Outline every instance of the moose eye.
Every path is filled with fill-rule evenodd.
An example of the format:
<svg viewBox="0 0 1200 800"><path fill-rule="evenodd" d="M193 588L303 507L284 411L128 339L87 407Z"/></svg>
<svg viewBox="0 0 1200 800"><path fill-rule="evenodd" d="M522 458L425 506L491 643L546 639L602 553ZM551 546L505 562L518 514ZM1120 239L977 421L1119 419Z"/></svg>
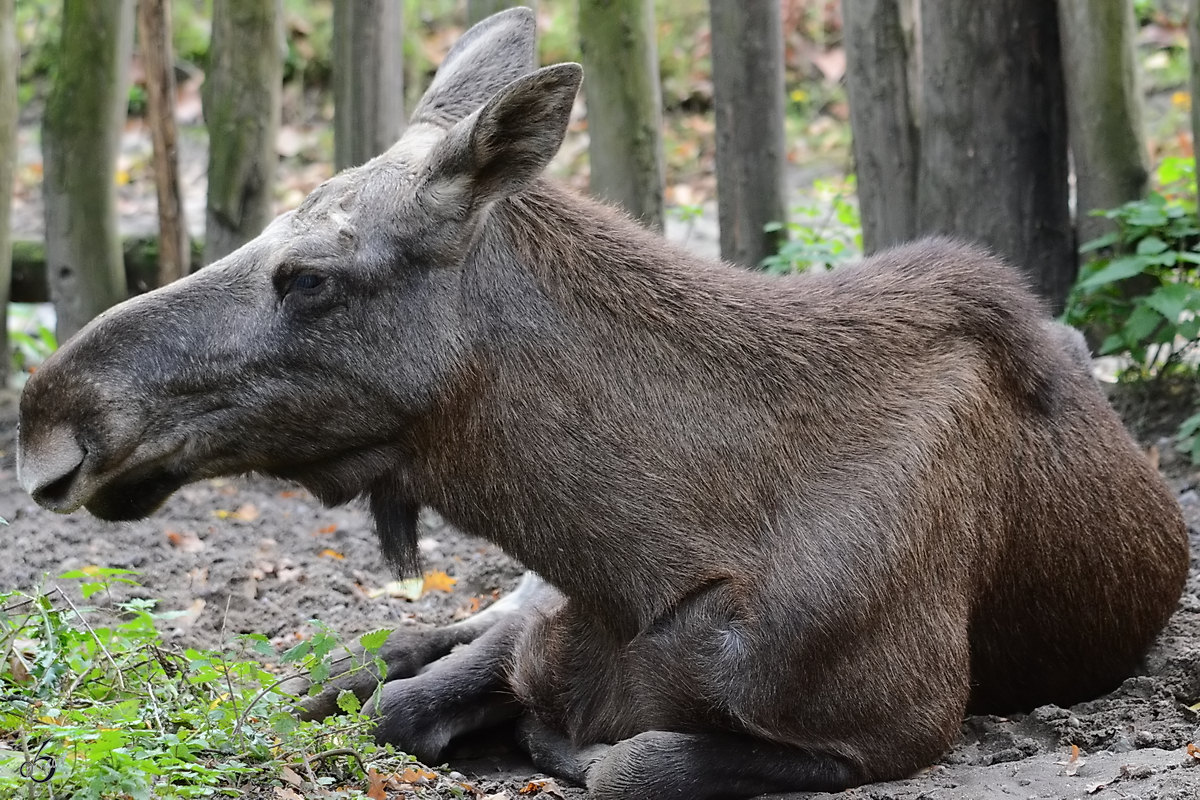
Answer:
<svg viewBox="0 0 1200 800"><path fill-rule="evenodd" d="M324 277L313 273L302 273L295 276L291 281L288 290L309 291L314 290L324 283Z"/></svg>

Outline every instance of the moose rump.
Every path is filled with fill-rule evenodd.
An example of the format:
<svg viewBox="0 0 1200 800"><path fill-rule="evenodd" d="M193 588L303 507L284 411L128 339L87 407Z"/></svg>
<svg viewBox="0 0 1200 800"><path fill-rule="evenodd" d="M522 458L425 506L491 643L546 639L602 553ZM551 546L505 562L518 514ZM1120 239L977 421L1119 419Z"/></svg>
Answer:
<svg viewBox="0 0 1200 800"><path fill-rule="evenodd" d="M1002 712L1087 698L1114 687L1133 670L1175 607L1188 566L1187 539L1175 499L1120 425L1071 344L1007 266L968 245L929 239L826 274L775 278L694 257L610 209L540 177L561 143L582 73L576 64L535 69L533 15L517 8L477 24L452 48L398 144L378 159L334 177L241 250L191 276L109 310L62 347L29 381L21 401L20 480L39 503L66 514L83 507L108 520L145 516L188 480L252 470L297 480L328 504L363 496L371 504L384 551L403 570L415 567L417 511L430 506L462 529L496 542L531 569L517 591L475 617L447 627L396 631L383 649L387 678L372 708L378 737L436 764L457 735L517 717L524 745L542 769L585 783L592 798L747 797L770 791L831 790L905 775L935 760L951 743L967 709ZM335 713L342 688L370 699L376 679L344 668L302 710L307 717Z"/></svg>

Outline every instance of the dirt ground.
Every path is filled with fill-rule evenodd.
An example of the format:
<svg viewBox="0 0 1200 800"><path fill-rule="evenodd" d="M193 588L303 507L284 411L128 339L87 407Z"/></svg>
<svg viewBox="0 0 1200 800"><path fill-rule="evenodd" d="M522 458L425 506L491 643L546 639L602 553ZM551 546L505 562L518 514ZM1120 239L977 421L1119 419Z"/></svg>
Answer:
<svg viewBox="0 0 1200 800"><path fill-rule="evenodd" d="M14 472L15 402L12 393L0 397L0 515L12 523L0 530L0 549L17 557L0 558L0 589L28 588L69 570L90 564L139 570L143 596L161 599L160 610L186 610L189 614L169 624L168 637L184 646L218 646L237 632L263 632L284 646L306 631L310 619L323 619L345 636L418 622L443 623L486 605L514 585L521 568L492 546L459 533L427 513L420 543L427 570L441 570L457 580L447 591L432 591L416 602L374 593L393 579L380 556L367 512L358 506L323 509L309 495L283 483L259 478L207 481L184 488L160 511L141 523L102 523L84 514L58 516L38 508L17 485ZM1072 798L1139 798L1143 800L1195 800L1200 797L1200 759L1187 754L1188 743L1200 743L1200 715L1188 707L1200 700L1200 500L1194 486L1200 478L1175 464L1173 482L1187 517L1193 546L1193 571L1178 610L1140 673L1110 695L1071 708L1045 707L1012 718L972 717L964 721L960 742L936 765L907 780L863 787L836 796L848 800L918 800ZM513 797L532 769L500 754L453 765L495 790L506 788ZM789 795L794 800L832 795ZM1072 745L1078 745L1080 755L1072 761Z"/></svg>

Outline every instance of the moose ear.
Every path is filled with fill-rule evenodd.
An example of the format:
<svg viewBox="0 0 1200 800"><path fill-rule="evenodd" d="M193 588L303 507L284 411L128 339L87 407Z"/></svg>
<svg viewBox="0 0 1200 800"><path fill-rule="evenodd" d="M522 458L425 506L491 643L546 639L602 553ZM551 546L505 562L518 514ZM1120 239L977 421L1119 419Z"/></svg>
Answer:
<svg viewBox="0 0 1200 800"><path fill-rule="evenodd" d="M508 85L476 112L453 127L431 153L425 185L426 194L439 206L468 210L521 191L535 180L558 151L565 134L571 110L583 73L579 64L563 63L541 69Z"/></svg>
<svg viewBox="0 0 1200 800"><path fill-rule="evenodd" d="M430 123L442 128L448 128L472 113L503 87L532 71L536 65L536 25L533 12L527 7L517 7L490 16L472 27L458 39L439 67L434 79L413 113L410 124Z"/></svg>

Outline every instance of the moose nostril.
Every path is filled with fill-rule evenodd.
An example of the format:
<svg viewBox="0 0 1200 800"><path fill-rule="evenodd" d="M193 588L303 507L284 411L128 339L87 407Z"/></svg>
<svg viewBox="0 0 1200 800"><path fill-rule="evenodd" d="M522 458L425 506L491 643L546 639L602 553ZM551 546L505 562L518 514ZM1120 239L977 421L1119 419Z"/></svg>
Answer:
<svg viewBox="0 0 1200 800"><path fill-rule="evenodd" d="M24 428L18 445L17 470L20 482L27 492L40 504L54 510L69 511L71 494L77 489L87 456L87 450L78 442L74 428L63 425L28 436L28 427Z"/></svg>
<svg viewBox="0 0 1200 800"><path fill-rule="evenodd" d="M69 496L72 486L82 470L83 460L81 459L79 463L66 474L34 491L32 495L35 501L42 505L57 506L63 504Z"/></svg>

